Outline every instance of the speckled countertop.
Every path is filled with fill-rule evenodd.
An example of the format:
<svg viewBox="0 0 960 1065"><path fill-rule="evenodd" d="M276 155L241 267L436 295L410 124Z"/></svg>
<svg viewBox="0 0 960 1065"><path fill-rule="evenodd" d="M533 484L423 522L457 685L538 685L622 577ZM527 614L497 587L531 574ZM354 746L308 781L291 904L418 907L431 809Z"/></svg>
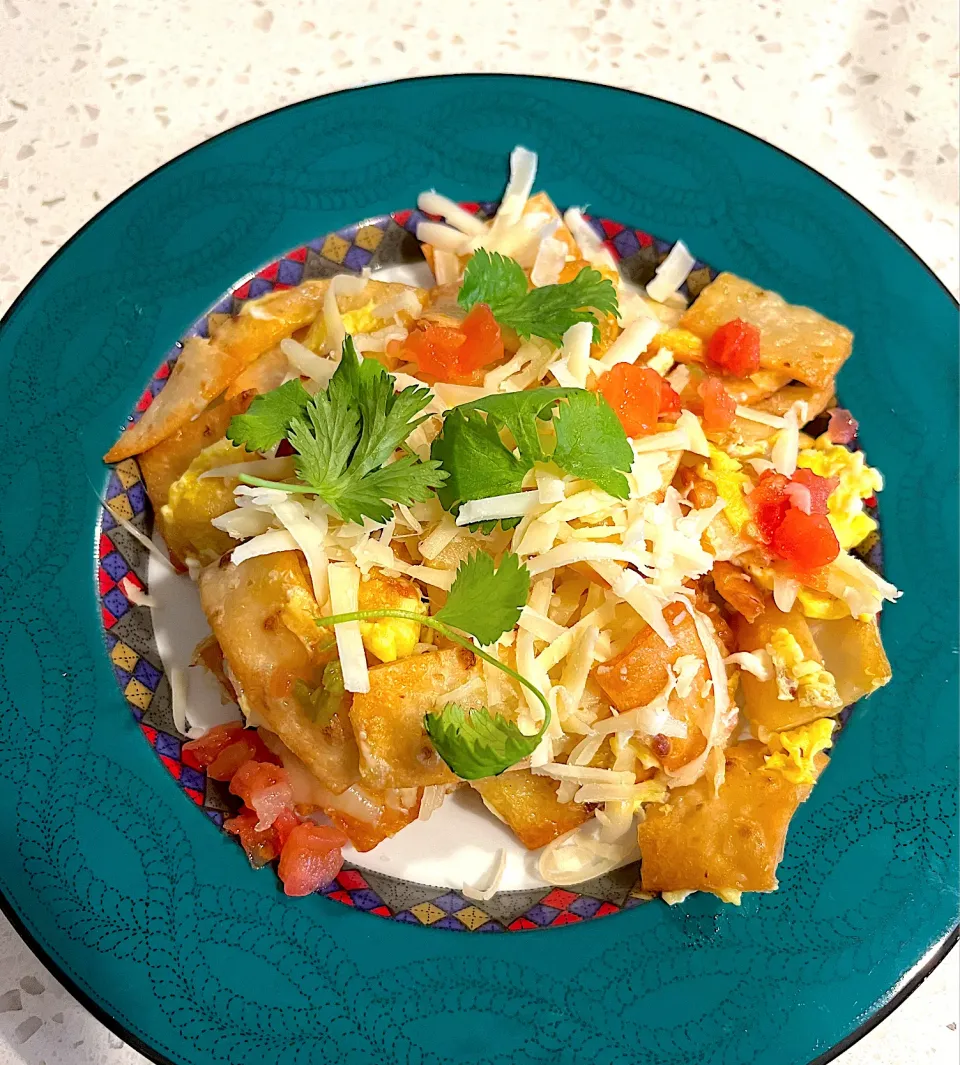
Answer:
<svg viewBox="0 0 960 1065"><path fill-rule="evenodd" d="M672 99L733 122L798 156L852 192L911 245L955 294L958 289L957 9L945 0L808 0L804 4L734 0L391 0L170 0L163 4L133 0L0 0L0 313L7 307L47 258L102 206L156 166L224 128L285 103L356 84L422 74L489 71L561 75L618 85ZM53 980L0 917L0 1065L131 1065L144 1060L91 1017ZM842 1065L910 1065L957 1061L958 970L956 951L905 1005L841 1058Z"/></svg>

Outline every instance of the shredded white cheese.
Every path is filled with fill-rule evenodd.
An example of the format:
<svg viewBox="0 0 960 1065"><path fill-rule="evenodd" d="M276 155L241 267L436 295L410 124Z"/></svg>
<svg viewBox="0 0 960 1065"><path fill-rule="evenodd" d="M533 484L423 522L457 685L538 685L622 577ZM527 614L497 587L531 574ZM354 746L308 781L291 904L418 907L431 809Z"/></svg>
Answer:
<svg viewBox="0 0 960 1065"><path fill-rule="evenodd" d="M681 240L677 241L662 263L658 266L655 276L646 286L647 296L661 304L678 290L686 280L695 264L695 260Z"/></svg>
<svg viewBox="0 0 960 1065"><path fill-rule="evenodd" d="M438 808L442 805L447 793L447 788L442 785L429 785L424 787L418 815L418 819L422 821L427 821Z"/></svg>
<svg viewBox="0 0 960 1065"><path fill-rule="evenodd" d="M708 442L702 428L700 421L694 413L684 408L681 412L676 424L678 429L686 434L688 439L688 450L705 457L709 457L710 451Z"/></svg>
<svg viewBox="0 0 960 1065"><path fill-rule="evenodd" d="M353 621L334 626L335 635L345 690L356 693L365 693L370 691L369 676L359 622ZM349 613L358 610L358 596L361 573L357 566L350 563L333 563L328 568L329 595L331 614Z"/></svg>
<svg viewBox="0 0 960 1065"><path fill-rule="evenodd" d="M457 255L452 252L438 248L434 250L433 263L433 272L438 285L449 284L458 281L460 274L460 264Z"/></svg>
<svg viewBox="0 0 960 1065"><path fill-rule="evenodd" d="M152 609L156 604L155 600L142 589L135 584L128 576L124 576L119 583L120 589L131 604Z"/></svg>
<svg viewBox="0 0 960 1065"><path fill-rule="evenodd" d="M426 221L418 224L416 232L417 239L423 243L432 245L435 250L452 253L456 255L469 253L470 238L448 225Z"/></svg>
<svg viewBox="0 0 960 1065"><path fill-rule="evenodd" d="M291 338L286 338L280 341L281 352L285 355L291 367L298 373L314 381L323 388L327 386L337 367L338 363L337 359L321 357L299 342Z"/></svg>
<svg viewBox="0 0 960 1065"><path fill-rule="evenodd" d="M796 600L800 585L797 580L786 576L780 573L774 573L773 596L774 602L778 609L785 613L789 613L792 609Z"/></svg>
<svg viewBox="0 0 960 1065"><path fill-rule="evenodd" d="M540 242L530 275L530 279L535 288L559 283L560 275L566 263L567 247L564 242L552 237L546 237Z"/></svg>
<svg viewBox="0 0 960 1065"><path fill-rule="evenodd" d="M429 190L420 194L417 201L418 208L426 214L438 215L444 218L449 224L467 235L474 236L484 233L486 227L486 223L461 207L454 201L447 197L440 194L433 190Z"/></svg>
<svg viewBox="0 0 960 1065"><path fill-rule="evenodd" d="M786 428L788 423L785 418L780 416L741 405L737 405L735 412L737 417L778 429Z"/></svg>
<svg viewBox="0 0 960 1065"><path fill-rule="evenodd" d="M566 226L571 233L580 250L582 257L593 265L611 270L617 270L617 263L611 251L604 244L583 216L582 210L577 207L571 207L564 214L563 219Z"/></svg>
<svg viewBox="0 0 960 1065"><path fill-rule="evenodd" d="M325 514L319 519L311 517L300 502L293 500L287 500L272 507L277 518L294 539L305 557L311 577L314 595L319 606L323 607L328 597L328 561L325 543L327 528L327 520Z"/></svg>
<svg viewBox="0 0 960 1065"><path fill-rule="evenodd" d="M784 417L784 427L777 433L770 457L777 472L787 477L791 477L796 472L799 449L799 433L798 410L799 404L794 404Z"/></svg>
<svg viewBox="0 0 960 1065"><path fill-rule="evenodd" d="M537 154L521 146L513 148L510 158L510 176L497 212L487 231L474 238L472 245L473 249L485 248L491 251L498 250L499 243L513 227L519 223L531 192L537 169Z"/></svg>
<svg viewBox="0 0 960 1065"><path fill-rule="evenodd" d="M599 360L602 365L608 369L620 363L634 364L646 350L652 339L661 329L660 323L651 318L641 318L627 325Z"/></svg>
<svg viewBox="0 0 960 1065"><path fill-rule="evenodd" d="M232 551L231 560L234 565L238 565L251 558L291 550L296 550L298 546L297 542L290 533L285 530L270 530L249 540Z"/></svg>
<svg viewBox="0 0 960 1065"><path fill-rule="evenodd" d="M524 492L488 497L484 499L466 501L461 507L456 520L458 527L475 523L523 516L539 505L539 494L535 491L524 491Z"/></svg>
<svg viewBox="0 0 960 1065"><path fill-rule="evenodd" d="M338 295L357 295L366 287L367 282L365 278L347 274L341 274L332 278L325 294L323 309L325 331L324 350L338 355L341 351L345 336L345 329L337 301Z"/></svg>
<svg viewBox="0 0 960 1065"><path fill-rule="evenodd" d="M725 664L733 664L760 680L765 681L772 679L774 673L771 659L769 654L764 648L751 652L744 651L733 653L724 659Z"/></svg>
<svg viewBox="0 0 960 1065"><path fill-rule="evenodd" d="M281 480L294 474L294 465L292 457L262 459L226 465L208 470L200 474L198 480L209 478L220 478L227 479L236 477L242 474L246 474L272 480Z"/></svg>
<svg viewBox="0 0 960 1065"><path fill-rule="evenodd" d="M475 901L488 901L498 892L506 867L506 849L500 848L495 856L493 864L489 872L478 882L472 885L464 884L461 890L464 896Z"/></svg>
<svg viewBox="0 0 960 1065"><path fill-rule="evenodd" d="M419 542L419 552L425 560L432 561L457 537L459 531L456 523L450 514L445 513L440 521L429 534Z"/></svg>

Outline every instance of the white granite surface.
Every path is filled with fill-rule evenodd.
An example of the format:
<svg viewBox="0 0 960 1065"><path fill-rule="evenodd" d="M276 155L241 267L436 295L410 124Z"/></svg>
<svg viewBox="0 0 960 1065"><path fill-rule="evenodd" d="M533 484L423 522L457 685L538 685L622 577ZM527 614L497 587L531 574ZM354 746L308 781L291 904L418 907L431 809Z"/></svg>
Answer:
<svg viewBox="0 0 960 1065"><path fill-rule="evenodd" d="M852 192L907 240L956 294L958 287L957 7L948 0L808 0L797 2L719 0L341 0L86 0L0 0L0 313L6 308L48 257L103 205L154 167L224 128L284 103L360 83L428 73L496 71L570 76L637 89L684 103L748 129L803 159ZM0 917L0 1065L127 1065L145 1061L86 1013L40 965ZM958 968L956 951L905 1005L841 1058L842 1065L916 1065L957 1061Z"/></svg>

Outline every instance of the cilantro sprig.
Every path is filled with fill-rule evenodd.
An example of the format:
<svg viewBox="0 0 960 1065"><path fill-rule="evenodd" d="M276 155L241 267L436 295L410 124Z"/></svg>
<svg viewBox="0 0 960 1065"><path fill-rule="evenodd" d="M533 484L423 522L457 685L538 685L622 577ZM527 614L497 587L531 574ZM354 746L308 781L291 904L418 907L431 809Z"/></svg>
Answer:
<svg viewBox="0 0 960 1065"><path fill-rule="evenodd" d="M346 622L393 618L411 620L431 628L513 678L534 694L544 709L544 720L537 734L525 736L515 724L485 708L467 709L456 703L448 703L440 710L424 715L424 726L436 751L453 772L462 779L473 780L502 773L535 750L550 723L551 709L542 692L530 681L460 634L466 632L488 646L516 625L529 593L530 573L514 554L507 552L496 569L492 557L480 551L461 563L445 604L433 617L398 609L360 610L317 619L318 626L329 627Z"/></svg>
<svg viewBox="0 0 960 1065"><path fill-rule="evenodd" d="M296 452L294 464L299 484L271 481L245 474L238 479L247 484L321 496L345 521L361 523L365 516L382 523L392 516L392 503L408 504L427 500L447 477L437 460L420 461L411 453L392 462L388 461L425 417L417 417L431 399L430 389L411 386L395 394L394 380L376 359L359 359L350 335L344 341L341 360L326 389L311 397L299 381L292 381L255 399L246 413L232 418L227 433L229 439L254 451L266 451L286 438Z"/></svg>
<svg viewBox="0 0 960 1065"><path fill-rule="evenodd" d="M540 388L534 390L490 396L458 406L445 414L442 430L432 443L431 456L449 476L436 491L443 507L455 514L466 501L520 492L524 478L535 462L551 460L567 474L592 481L612 496L624 499L630 493L625 474L630 470L634 456L627 437L613 410L599 394L576 388ZM551 423L556 443L547 454L540 429ZM512 439L505 443L501 432L508 431Z"/></svg>
<svg viewBox="0 0 960 1065"><path fill-rule="evenodd" d="M613 283L591 267L585 267L569 282L528 289L527 277L519 263L498 253L480 249L472 256L466 267L458 299L461 306L468 310L478 303L487 303L498 322L513 329L522 339L534 336L559 344L568 328L580 322L592 322L594 326L594 340L599 340L597 313L619 315L617 295Z"/></svg>

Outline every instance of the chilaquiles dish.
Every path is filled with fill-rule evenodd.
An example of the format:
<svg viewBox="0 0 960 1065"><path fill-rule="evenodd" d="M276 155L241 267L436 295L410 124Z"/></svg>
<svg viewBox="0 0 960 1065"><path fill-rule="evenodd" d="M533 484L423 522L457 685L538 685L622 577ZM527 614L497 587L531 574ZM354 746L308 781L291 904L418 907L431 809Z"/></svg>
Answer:
<svg viewBox="0 0 960 1065"><path fill-rule="evenodd" d="M194 578L213 635L196 650L243 718L191 736L196 759L243 802L227 825L257 867L275 860L287 894L306 895L328 884L339 870L346 842L364 852L432 813L458 788L471 788L538 858L544 882L572 885L640 858L643 889L674 901L700 889L736 904L744 891L772 892L791 818L826 769L840 711L891 679L877 624L882 605L900 594L855 554L877 529L867 510L883 480L849 444L857 423L835 403L835 377L853 348L849 330L730 273L721 274L689 305L679 292L694 262L678 242L643 291L621 280L615 261L576 207L561 215L545 193L532 194L537 156L517 147L496 216L484 221L433 191L421 195L418 237L437 282L430 289L345 275L269 293L185 346L164 389L105 457L111 463L136 455L171 559ZM503 852L492 856L487 898L503 870Z"/></svg>

